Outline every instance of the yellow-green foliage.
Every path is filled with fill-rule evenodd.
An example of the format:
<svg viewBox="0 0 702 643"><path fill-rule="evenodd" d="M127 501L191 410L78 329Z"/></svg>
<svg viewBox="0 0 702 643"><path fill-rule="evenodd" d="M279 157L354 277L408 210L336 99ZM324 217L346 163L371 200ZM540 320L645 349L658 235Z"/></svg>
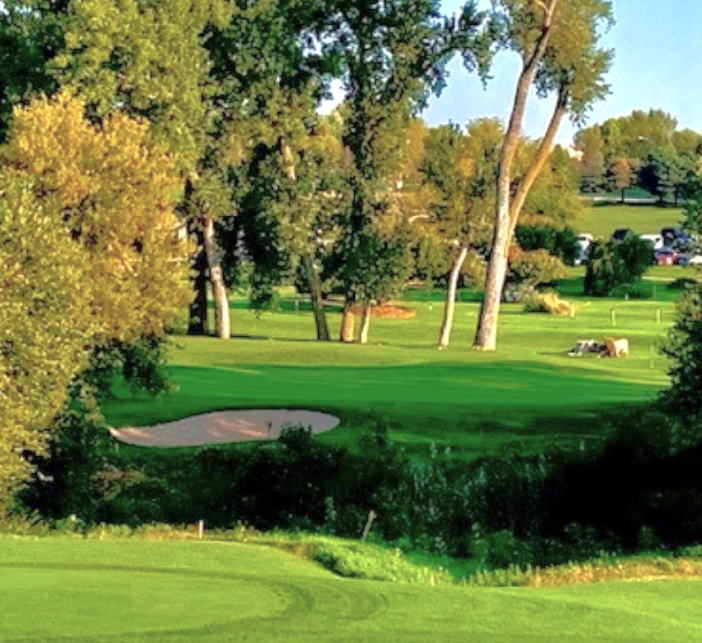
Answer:
<svg viewBox="0 0 702 643"><path fill-rule="evenodd" d="M64 404L68 383L84 366L90 350L101 342L162 333L164 326L189 300L187 245L178 240L174 201L178 194L178 180L168 159L150 144L147 126L116 114L97 129L84 119L82 103L65 95L53 100L41 100L15 112L8 144L1 149L0 200L0 317L3 321L0 342L0 508L9 491L26 478L29 469L19 452L41 450L45 437L42 431Z"/></svg>
<svg viewBox="0 0 702 643"><path fill-rule="evenodd" d="M84 275L84 259L80 247L70 240L57 211L47 211L35 197L28 182L18 177L1 177L0 183L0 320L0 493L0 508L4 489L16 486L27 474L29 468L18 452L22 450L37 451L43 442L40 429L47 425L63 403L68 383L85 361L86 340L97 330L96 318L89 314L87 291L76 286Z"/></svg>
<svg viewBox="0 0 702 643"><path fill-rule="evenodd" d="M541 293L537 292L532 294L526 302L524 307L524 311L530 313L545 313L560 316L574 316L576 309L576 305L562 298L554 291Z"/></svg>
<svg viewBox="0 0 702 643"><path fill-rule="evenodd" d="M679 558L656 556L657 557L608 558L582 563L576 563L544 568L530 568L524 569L514 568L478 573L467 580L468 585L475 586L503 587L508 586L527 586L534 587L590 583L610 581L637 580L647 580L665 578L685 578L702 577L702 559L690 557Z"/></svg>

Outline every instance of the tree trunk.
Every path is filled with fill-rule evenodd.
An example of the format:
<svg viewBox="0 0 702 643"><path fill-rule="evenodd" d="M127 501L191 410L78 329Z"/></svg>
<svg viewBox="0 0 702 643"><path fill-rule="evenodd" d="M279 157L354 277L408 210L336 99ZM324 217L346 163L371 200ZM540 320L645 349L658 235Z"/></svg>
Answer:
<svg viewBox="0 0 702 643"><path fill-rule="evenodd" d="M450 337L454 316L458 281L461 269L466 258L468 250L467 246L463 246L452 265L444 308L444 312L439 339L439 349L443 349L449 346Z"/></svg>
<svg viewBox="0 0 702 643"><path fill-rule="evenodd" d="M315 320L317 337L317 341L330 341L330 336L322 294L320 280L310 255L304 255L302 259L304 269L310 291L310 296Z"/></svg>
<svg viewBox="0 0 702 643"><path fill-rule="evenodd" d="M550 150L546 145L548 136L560 121L554 122L559 112L563 95L559 94L556 111L538 151L516 193L513 207L511 197L512 167L519 144L529 91L550 39L553 14L559 0L551 0L545 15L542 33L529 56L525 57L515 92L511 115L499 158L496 197L496 221L485 287L485 296L481 309L474 344L476 350L491 351L496 349L497 331L500 304L508 265L508 253L516 220L532 184L538 175L538 163L542 165Z"/></svg>
<svg viewBox="0 0 702 643"><path fill-rule="evenodd" d="M203 234L201 229L192 229L193 233L197 235L197 242L198 248L193 267L195 274L193 281L194 299L190 306L189 311L188 335L202 336L208 334L208 309L207 286L207 258L204 246Z"/></svg>
<svg viewBox="0 0 702 643"><path fill-rule="evenodd" d="M359 343L363 345L367 344L368 340L369 331L371 316L371 302L366 302L363 307L361 323L359 335Z"/></svg>
<svg viewBox="0 0 702 643"><path fill-rule="evenodd" d="M215 312L216 334L220 339L229 339L231 335L229 305L220 258L220 254L215 237L214 220L210 217L206 217L204 228L204 242L209 270L209 276L212 286L215 303Z"/></svg>
<svg viewBox="0 0 702 643"><path fill-rule="evenodd" d="M508 265L508 250L511 237L509 227L509 218L503 214L496 223L495 235L486 280L484 300L482 304L474 346L475 350L492 351L496 349L497 330L499 311Z"/></svg>
<svg viewBox="0 0 702 643"><path fill-rule="evenodd" d="M624 204L625 202L625 188L622 188L621 191L622 196L621 199L621 203Z"/></svg>
<svg viewBox="0 0 702 643"><path fill-rule="evenodd" d="M342 320L340 334L340 341L346 343L354 343L355 339L355 316L353 310L353 303L347 302L342 313Z"/></svg>

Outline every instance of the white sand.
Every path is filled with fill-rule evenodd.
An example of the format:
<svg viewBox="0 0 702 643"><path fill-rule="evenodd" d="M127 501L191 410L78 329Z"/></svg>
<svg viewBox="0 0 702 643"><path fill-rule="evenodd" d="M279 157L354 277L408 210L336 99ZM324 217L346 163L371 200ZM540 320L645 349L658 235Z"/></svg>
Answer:
<svg viewBox="0 0 702 643"><path fill-rule="evenodd" d="M301 426L311 428L312 433L316 434L331 430L339 425L339 419L332 415L312 411L279 409L261 410L236 410L210 413L186 418L178 421L147 427L110 428L110 433L120 441L137 446L170 447L196 446L257 440L273 440L279 438L282 428L289 426Z"/></svg>

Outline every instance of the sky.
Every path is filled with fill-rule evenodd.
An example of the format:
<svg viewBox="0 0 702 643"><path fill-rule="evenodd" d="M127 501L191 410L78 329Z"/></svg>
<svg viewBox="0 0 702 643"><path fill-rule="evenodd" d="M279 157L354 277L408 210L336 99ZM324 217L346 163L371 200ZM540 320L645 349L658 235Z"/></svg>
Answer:
<svg viewBox="0 0 702 643"><path fill-rule="evenodd" d="M609 118L628 114L635 109L661 109L676 117L680 127L702 131L702 0L613 0L616 23L603 40L607 47L614 49L616 55L606 81L611 85L611 94L604 100L596 104L588 119L589 124L600 123ZM513 53L499 54L493 69L493 77L485 91L475 75L469 75L462 67L460 60L456 59L449 65L450 75L447 86L440 97L431 99L421 118L431 125L453 122L463 126L471 119L488 116L507 120L519 68L519 58ZM542 134L551 111L552 103L532 96L525 123L525 133L536 138ZM562 144L569 144L576 130L570 123L564 123L557 139ZM445 13L451 13L460 7L464 0L443 0L442 7Z"/></svg>

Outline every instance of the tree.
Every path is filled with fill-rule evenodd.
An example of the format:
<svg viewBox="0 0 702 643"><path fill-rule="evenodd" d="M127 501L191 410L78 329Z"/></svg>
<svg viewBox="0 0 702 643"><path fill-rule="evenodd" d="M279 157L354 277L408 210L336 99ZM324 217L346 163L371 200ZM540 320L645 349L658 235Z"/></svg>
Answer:
<svg viewBox="0 0 702 643"><path fill-rule="evenodd" d="M600 25L611 23L611 3L605 0L584 0L535 2L531 0L500 0L496 5L504 30L504 42L521 55L522 67L518 79L509 123L501 149L496 186L495 230L486 280L485 295L477 327L474 347L479 350L496 350L499 308L508 265L508 250L521 210L532 186L551 152L557 132L564 117L569 113L576 122L583 119L592 102L604 96L607 90L601 79L609 66L611 53L598 47ZM555 106L544 136L524 176L515 188L512 181L514 163L518 147L529 91L534 86L541 95L556 93Z"/></svg>
<svg viewBox="0 0 702 643"><path fill-rule="evenodd" d="M702 369L702 287L698 284L690 284L679 302L677 320L669 332L668 339L660 351L670 360L668 374L672 385L660 394L659 401L673 424L675 438L672 445L678 449L699 444L702 425Z"/></svg>
<svg viewBox="0 0 702 643"><path fill-rule="evenodd" d="M233 235L223 234L231 274L235 274L242 251L253 261L252 282L252 305L265 304L279 281L299 267L305 276L306 288L310 293L319 340L328 338L329 334L323 305L317 257L320 245L315 220L323 213L326 217L333 201L328 186L338 172L339 145L334 126L317 114L317 108L327 89L335 63L318 50L319 35L331 10L324 2L316 0L304 3L276 0L265 3L232 2L234 15L226 28L215 34L206 43L213 62L212 75L229 105L222 122L220 156L231 164L228 173L240 221L230 231L244 242L238 249ZM324 146L331 157L321 162ZM324 191L325 197L315 199L315 190Z"/></svg>
<svg viewBox="0 0 702 643"><path fill-rule="evenodd" d="M147 127L116 112L98 129L84 119L82 103L63 94L53 100L39 100L26 109L15 111L8 143L0 150L3 166L0 179L0 255L5 269L0 277L0 313L5 321L0 336L0 398L3 410L0 420L0 505L6 506L10 492L18 487L31 471L24 454L43 451L47 427L66 401L68 385L88 365L92 353L113 341L129 342L145 336L162 337L165 326L189 301L187 244L177 240L177 220L173 211L179 183L172 162L152 140Z"/></svg>
<svg viewBox="0 0 702 643"><path fill-rule="evenodd" d="M50 95L57 90L57 82L50 69L50 60L64 47L64 22L69 2L65 0L6 0L3 4L0 14L0 143L5 141L14 106L28 103L31 98L43 94Z"/></svg>
<svg viewBox="0 0 702 643"><path fill-rule="evenodd" d="M608 181L611 187L621 191L621 202L625 203L625 190L633 185L635 181L636 175L634 164L629 160L625 158L618 158L612 162L607 171L607 175Z"/></svg>
<svg viewBox="0 0 702 643"><path fill-rule="evenodd" d="M324 53L339 62L346 96L343 141L351 154L347 182L350 197L338 251L345 293L341 335L341 341L354 341L354 310L359 304L367 310L372 299L390 294L395 285L402 281L403 253L395 238L388 238L379 231L377 223L387 208L389 194L387 179L398 157L394 143L400 140L394 133L403 129L431 91L440 91L445 81L445 64L454 52L461 49L469 69L484 64L488 51L489 40L479 30L483 16L476 11L474 3L468 4L452 19L441 18L436 0L338 0L328 3L332 9L326 35L321 39Z"/></svg>
<svg viewBox="0 0 702 643"><path fill-rule="evenodd" d="M584 281L584 292L588 295L604 297L610 294L617 286L636 283L651 265L653 252L650 243L630 233L621 241L596 242L591 246L586 274Z"/></svg>
<svg viewBox="0 0 702 643"><path fill-rule="evenodd" d="M437 205L433 208L432 233L438 236L450 250L450 265L444 311L438 342L440 350L449 346L458 282L467 260L469 272L477 282L484 278L483 257L486 253L492 232L492 220L491 203L494 197L494 184L498 153L504 133L500 122L493 119L479 119L468 124L466 136L452 126L445 126L431 130L423 167L427 182L435 187L438 193Z"/></svg>
<svg viewBox="0 0 702 643"><path fill-rule="evenodd" d="M577 166L580 177L580 188L582 192L593 193L604 187L605 175L605 166L604 143L599 126L593 126L581 130L575 134L575 145L581 156Z"/></svg>
<svg viewBox="0 0 702 643"><path fill-rule="evenodd" d="M687 167L683 158L670 146L666 146L654 150L643 158L639 171L639 180L642 186L652 194L658 197L661 203L672 195L676 206L680 192L685 184L692 169L688 163Z"/></svg>
<svg viewBox="0 0 702 643"><path fill-rule="evenodd" d="M151 123L154 138L165 147L174 160L185 187L181 207L190 233L198 238L201 256L195 264L201 268L207 265L215 299L217 335L224 339L230 337L229 307L215 234L215 219L231 210L228 191L221 167L212 162L216 143L217 120L221 117L225 96L217 103L215 99L217 86L210 75L211 59L203 44L211 30L223 28L231 18L231 9L225 0L170 0L154 3L143 0L79 0L72 3L66 21L66 49L58 54L53 62L60 83L69 87L84 99L96 118L103 118L118 109L136 118L145 118ZM190 326L195 331L204 331L206 308L200 291L198 310L192 311L201 318ZM195 284L201 289L205 281L197 278Z"/></svg>

